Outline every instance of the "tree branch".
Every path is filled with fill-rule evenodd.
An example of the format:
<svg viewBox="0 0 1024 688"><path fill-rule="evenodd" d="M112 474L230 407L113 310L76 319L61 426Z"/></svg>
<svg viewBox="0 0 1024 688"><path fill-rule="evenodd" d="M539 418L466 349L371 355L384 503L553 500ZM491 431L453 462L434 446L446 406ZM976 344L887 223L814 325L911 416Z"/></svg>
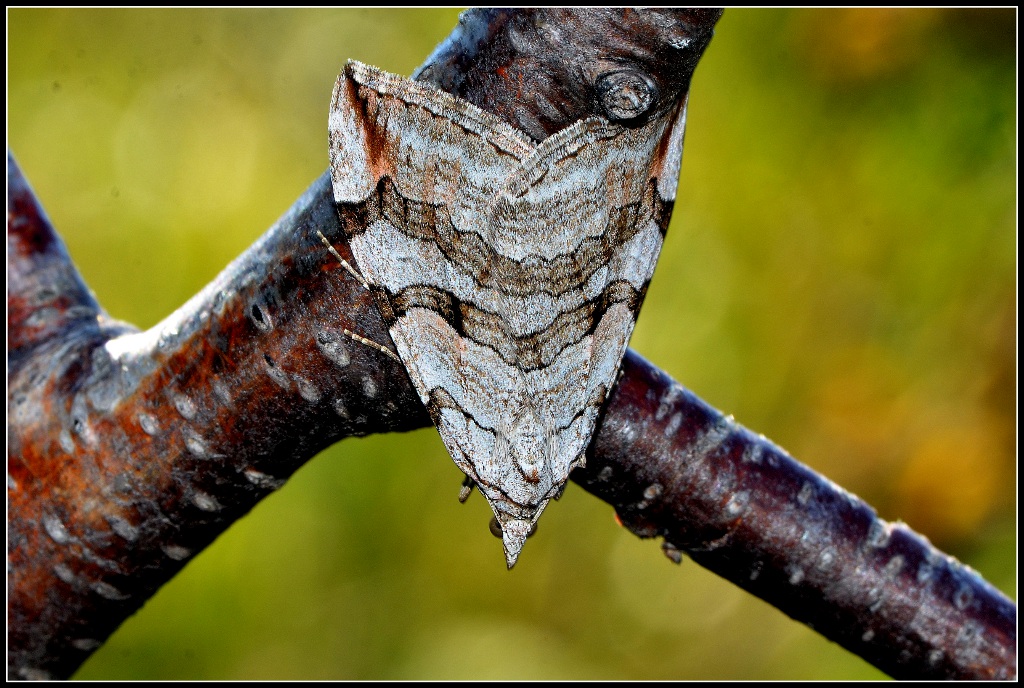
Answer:
<svg viewBox="0 0 1024 688"><path fill-rule="evenodd" d="M318 179L285 216L211 284L156 327L143 333L109 319L91 297L10 156L8 170L9 562L9 671L24 678L69 675L107 636L194 555L325 446L347 436L421 428L430 423L401 366L340 334L344 328L386 342L387 331L366 292L325 255L316 233L340 237L327 174ZM1015 677L1015 606L991 586L904 527L887 525L859 500L795 462L777 447L733 424L631 352L600 427L587 466L572 478L614 506L626 525L639 535L666 537L665 553L677 560L680 550L897 677ZM663 107L682 96L719 13L715 12L491 10L469 13L417 75L485 108L539 138L601 108L593 78L608 55L636 61L658 85ZM523 96L520 83L531 83L531 99Z"/></svg>

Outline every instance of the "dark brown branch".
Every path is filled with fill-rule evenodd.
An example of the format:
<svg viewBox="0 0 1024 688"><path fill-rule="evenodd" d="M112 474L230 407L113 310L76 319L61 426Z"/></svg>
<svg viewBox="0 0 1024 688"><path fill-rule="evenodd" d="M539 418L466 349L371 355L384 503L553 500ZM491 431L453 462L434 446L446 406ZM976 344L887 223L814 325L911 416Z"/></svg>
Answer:
<svg viewBox="0 0 1024 688"><path fill-rule="evenodd" d="M1016 606L973 571L938 550L903 524L883 522L866 503L794 460L783 450L723 416L631 351L584 470L574 471L573 480L614 506L624 524L641 537L664 536L664 553L678 562L683 551L700 564L772 604L895 677L900 678L1010 678L1016 675Z"/></svg>
<svg viewBox="0 0 1024 688"><path fill-rule="evenodd" d="M319 178L281 221L189 303L151 331L140 333L106 318L86 289L13 163L9 159L9 560L9 667L13 677L67 676L128 616L202 548L318 451L341 437L422 427L429 422L400 365L341 336L342 328L385 342L388 335L367 294L323 252L315 231L340 238L327 176ZM793 461L769 442L738 428L631 353L598 435L588 467L573 478L615 506L625 523L641 536L665 535L672 558L682 551L897 676L1000 677L1015 675L1015 608L1005 597L903 527L887 527L861 502ZM689 13L541 10L471 12L418 74L513 121L537 139L586 114L601 113L600 75L624 65L642 68L658 87L659 104L672 103L684 90L719 14L709 11Z"/></svg>

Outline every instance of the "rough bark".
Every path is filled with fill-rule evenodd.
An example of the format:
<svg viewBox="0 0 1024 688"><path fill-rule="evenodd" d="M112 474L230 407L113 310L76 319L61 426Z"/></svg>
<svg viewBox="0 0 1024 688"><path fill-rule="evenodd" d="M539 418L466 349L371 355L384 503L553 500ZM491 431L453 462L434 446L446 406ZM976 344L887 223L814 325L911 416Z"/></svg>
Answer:
<svg viewBox="0 0 1024 688"><path fill-rule="evenodd" d="M146 333L107 318L84 284L12 159L8 161L8 437L9 672L13 678L67 677L132 613L193 556L321 449L343 437L424 427L430 423L401 365L339 334L346 328L383 343L388 334L367 292L325 254L316 232L340 237L327 174L319 178L284 217L201 293ZM681 551L897 677L1004 678L1016 676L1016 606L994 588L902 525L886 525L866 504L802 466L778 448L722 416L631 352L597 433L587 466L572 478L614 506L625 524L641 537L664 536L666 554L677 561ZM716 11L556 10L471 11L416 75L494 112L538 139L584 116L608 110L601 77L624 67L642 72L656 87L658 110L681 98L720 13Z"/></svg>

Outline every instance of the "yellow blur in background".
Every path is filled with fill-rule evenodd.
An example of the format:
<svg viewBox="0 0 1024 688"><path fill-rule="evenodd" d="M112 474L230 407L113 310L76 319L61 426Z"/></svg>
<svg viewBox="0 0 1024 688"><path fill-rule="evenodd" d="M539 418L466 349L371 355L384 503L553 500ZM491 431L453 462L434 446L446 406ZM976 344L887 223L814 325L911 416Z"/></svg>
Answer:
<svg viewBox="0 0 1024 688"><path fill-rule="evenodd" d="M1016 598L1016 14L1014 10L727 10L693 81L680 190L671 229L632 342L634 348L713 405L871 503L887 520L901 519ZM614 524L612 509L573 486L547 512L513 572L505 571L500 542L488 534L489 509L478 495L458 505L460 477L434 431L346 440L316 458L193 561L85 663L76 677L94 679L725 679L876 678L878 670L687 560L680 567ZM8 143L99 300L113 316L147 328L172 312L258 237L327 166L327 111L334 80L348 57L408 75L456 25L456 10L16 10L8 10Z"/></svg>

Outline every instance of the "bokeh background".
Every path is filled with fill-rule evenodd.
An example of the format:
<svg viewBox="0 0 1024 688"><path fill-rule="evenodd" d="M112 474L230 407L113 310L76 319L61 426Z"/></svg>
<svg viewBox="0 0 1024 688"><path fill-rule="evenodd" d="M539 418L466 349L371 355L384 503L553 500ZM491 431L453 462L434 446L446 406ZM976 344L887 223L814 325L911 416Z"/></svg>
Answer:
<svg viewBox="0 0 1024 688"><path fill-rule="evenodd" d="M874 505L884 518L904 520L1016 599L1016 14L1014 10L842 10L812 11L728 10L694 78L679 198L669 237L631 344L698 395ZM460 476L433 430L344 441L317 457L206 550L118 631L76 674L83 679L411 678L772 679L881 677L870 665L692 563L673 566L658 549L616 526L611 509L574 486L548 511L514 571L505 571L499 541L487 534L488 509L478 494L462 507L456 502ZM457 10L212 11L8 10L8 143L101 303L114 316L148 328L181 304L261 234L327 166L327 110L333 82L347 57L409 75L456 24Z"/></svg>

